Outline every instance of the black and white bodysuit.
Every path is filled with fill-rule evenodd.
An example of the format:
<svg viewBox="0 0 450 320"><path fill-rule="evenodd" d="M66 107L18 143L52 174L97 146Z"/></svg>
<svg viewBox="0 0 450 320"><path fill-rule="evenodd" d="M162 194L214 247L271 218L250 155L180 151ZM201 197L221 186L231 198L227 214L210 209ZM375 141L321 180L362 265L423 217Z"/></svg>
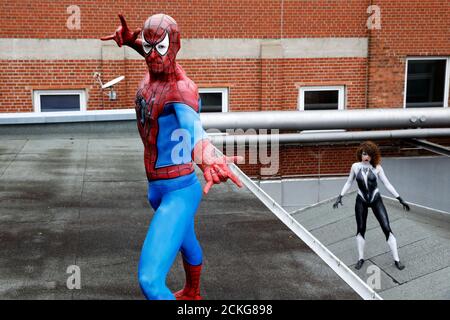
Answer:
<svg viewBox="0 0 450 320"><path fill-rule="evenodd" d="M357 162L352 165L349 177L340 194L342 197L349 189L356 178L358 189L358 193L355 206L355 213L357 225L357 243L359 254L359 259L363 259L364 251L366 224L368 213L368 208L371 208L383 231L390 247L395 261L399 261L396 240L391 230L388 215L380 194L378 187L378 181L380 180L395 198L399 197L398 193L387 178L381 165L374 168L370 163Z"/></svg>

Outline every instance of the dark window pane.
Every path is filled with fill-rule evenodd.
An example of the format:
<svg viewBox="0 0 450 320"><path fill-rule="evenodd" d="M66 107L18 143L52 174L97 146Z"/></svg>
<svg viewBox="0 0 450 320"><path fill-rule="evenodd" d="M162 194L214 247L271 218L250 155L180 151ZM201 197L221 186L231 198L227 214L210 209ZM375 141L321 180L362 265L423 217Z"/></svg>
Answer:
<svg viewBox="0 0 450 320"><path fill-rule="evenodd" d="M218 92L219 93L200 93L201 103L202 103L201 112L222 112L222 93Z"/></svg>
<svg viewBox="0 0 450 320"><path fill-rule="evenodd" d="M69 111L80 111L80 95L75 94L71 95L45 95L40 95L41 109L42 112Z"/></svg>
<svg viewBox="0 0 450 320"><path fill-rule="evenodd" d="M446 60L408 60L407 92L406 103L406 107L412 108L415 107L443 107L444 103L445 76L446 70Z"/></svg>
<svg viewBox="0 0 450 320"><path fill-rule="evenodd" d="M305 91L304 100L305 98L304 105L304 110L329 110L338 109L338 104L339 90L328 90L326 91Z"/></svg>

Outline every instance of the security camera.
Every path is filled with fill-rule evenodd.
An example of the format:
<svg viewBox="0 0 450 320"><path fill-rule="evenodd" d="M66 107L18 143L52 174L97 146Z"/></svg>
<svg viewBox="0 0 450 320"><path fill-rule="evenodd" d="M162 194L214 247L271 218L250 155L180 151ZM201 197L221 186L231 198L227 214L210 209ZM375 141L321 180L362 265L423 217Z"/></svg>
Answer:
<svg viewBox="0 0 450 320"><path fill-rule="evenodd" d="M101 74L97 72L95 74L94 72L94 77L98 80L101 86L102 90L109 89L109 90L107 93L108 96L111 101L117 100L117 94L113 87L115 85L124 79L125 79L125 76L121 76L110 81L105 84L103 84L101 78Z"/></svg>
<svg viewBox="0 0 450 320"><path fill-rule="evenodd" d="M126 76L121 76L119 77L114 79L103 85L102 84L102 89L106 89L113 86L114 85L118 83L124 79L125 77Z"/></svg>

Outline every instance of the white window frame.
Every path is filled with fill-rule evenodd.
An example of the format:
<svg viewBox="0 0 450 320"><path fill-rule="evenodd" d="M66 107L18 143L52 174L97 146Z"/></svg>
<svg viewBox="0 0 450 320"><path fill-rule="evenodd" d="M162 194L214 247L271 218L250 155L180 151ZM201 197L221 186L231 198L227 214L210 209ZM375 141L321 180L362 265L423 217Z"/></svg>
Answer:
<svg viewBox="0 0 450 320"><path fill-rule="evenodd" d="M449 99L449 95L450 69L450 57L407 57L406 59L405 72L404 89L403 96L404 94L403 104L403 108L406 109L407 90L408 76L408 71L409 61L412 60L445 60L446 62L445 82L444 87L444 100L443 107L446 108L450 105L448 103Z"/></svg>
<svg viewBox="0 0 450 320"><path fill-rule="evenodd" d="M80 111L69 111L72 112L86 112L87 101L86 100L86 94L85 90L33 90L34 113L50 113L69 112L67 111L57 111L45 112L41 112L41 102L40 95L80 95Z"/></svg>
<svg viewBox="0 0 450 320"><path fill-rule="evenodd" d="M228 95L229 91L228 88L199 88L199 94L202 93L221 93L222 95L222 112L228 112L229 108L228 103Z"/></svg>
<svg viewBox="0 0 450 320"><path fill-rule="evenodd" d="M333 90L338 91L338 106L337 110L344 110L346 107L346 102L345 85L342 85L338 86L308 86L300 87L298 99L298 109L301 111L305 111L305 92L312 91L329 91Z"/></svg>

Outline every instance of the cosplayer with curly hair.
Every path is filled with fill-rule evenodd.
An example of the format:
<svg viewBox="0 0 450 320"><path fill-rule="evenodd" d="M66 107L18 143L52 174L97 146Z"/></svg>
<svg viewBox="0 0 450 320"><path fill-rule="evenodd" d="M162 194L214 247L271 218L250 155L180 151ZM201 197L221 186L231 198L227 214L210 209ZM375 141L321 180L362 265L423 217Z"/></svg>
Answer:
<svg viewBox="0 0 450 320"><path fill-rule="evenodd" d="M364 262L364 252L366 224L368 213L368 208L371 208L385 235L388 244L393 255L395 266L400 270L404 269L404 265L401 263L398 255L397 242L390 227L388 215L380 194L378 188L378 180L381 180L390 193L403 205L404 210L410 211L409 206L399 195L387 178L380 164L381 160L381 155L378 146L372 142L368 141L361 144L356 153L358 161L352 165L349 177L341 192L333 205L333 208L338 208L339 204L343 205L342 198L350 188L356 178L358 189L358 193L356 198L355 211L357 226L356 240L358 249L359 259L355 267L358 271L362 266Z"/></svg>

